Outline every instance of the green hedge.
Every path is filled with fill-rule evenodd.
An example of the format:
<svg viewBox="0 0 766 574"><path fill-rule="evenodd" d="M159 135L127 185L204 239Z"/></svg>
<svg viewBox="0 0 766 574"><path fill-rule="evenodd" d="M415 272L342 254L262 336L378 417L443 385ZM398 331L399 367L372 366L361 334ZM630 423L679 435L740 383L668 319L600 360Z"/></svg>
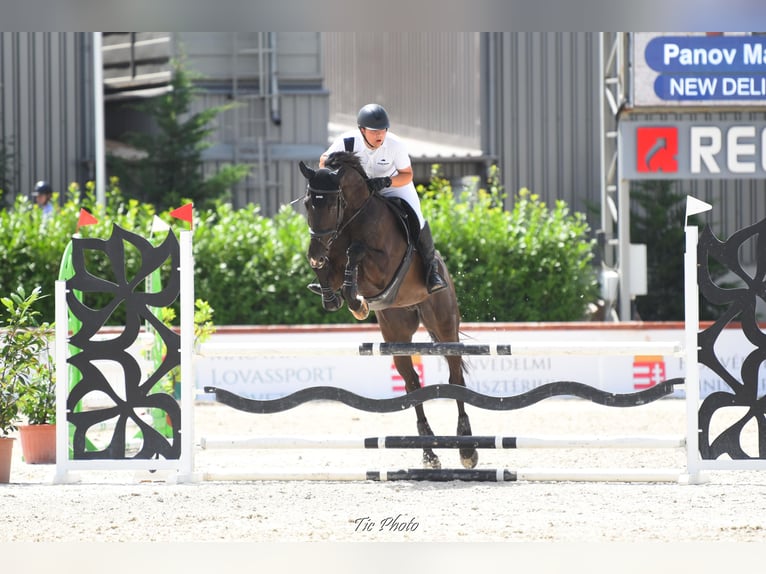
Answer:
<svg viewBox="0 0 766 574"><path fill-rule="evenodd" d="M463 320L489 322L571 321L583 319L589 303L595 302L598 296L597 277L592 265L594 241L588 239L589 227L582 213L570 213L564 201L557 201L551 210L535 195L523 188L516 197L511 212L502 208L503 196L496 190L480 190L474 194L464 193L456 200L449 183L433 174L429 188L421 188L423 212L431 227L437 248L445 259L456 286Z"/></svg>
<svg viewBox="0 0 766 574"><path fill-rule="evenodd" d="M437 247L445 259L456 284L464 321L568 321L581 319L597 295L596 274L591 264L593 243L588 237L589 229L582 214L571 214L561 201L550 210L535 196L524 190L515 198L513 211L505 211L499 206L502 198L494 191L456 197L447 182L435 176L428 188L420 188L424 213L430 223ZM215 324L302 324L355 322L346 308L332 314L323 311L319 297L305 289L314 277L305 257L308 235L304 216L286 205L275 218L262 217L257 206L236 210L226 203L197 213L194 232L195 297L206 300L213 308ZM153 206L124 199L113 179L108 195L108 209L95 204L91 184L80 199L72 200L60 207L53 218L43 223L40 210L22 198L9 210L0 210L0 294L13 292L21 284L28 290L40 285L44 294L52 295L63 251L74 233L81 206L89 210L100 222L96 225L84 227L79 232L86 237L109 238L112 222L148 238L155 213ZM93 273L108 277L112 272L108 261L94 257L86 263ZM40 306L44 320L54 320L53 296L45 298ZM140 263L137 252L128 249L127 274L133 273ZM157 215L177 229L183 225L164 212ZM109 322L118 325L125 320L118 311ZM68 197L78 197L80 191L72 187ZM85 302L94 306L102 303L97 299Z"/></svg>

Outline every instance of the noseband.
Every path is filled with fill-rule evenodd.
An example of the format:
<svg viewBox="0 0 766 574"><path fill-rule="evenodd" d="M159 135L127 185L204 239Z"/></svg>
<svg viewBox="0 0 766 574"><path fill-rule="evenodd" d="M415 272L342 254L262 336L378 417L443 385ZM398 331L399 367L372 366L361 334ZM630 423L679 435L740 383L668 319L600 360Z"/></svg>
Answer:
<svg viewBox="0 0 766 574"><path fill-rule="evenodd" d="M361 207L343 224L343 217L347 204L339 185L338 189L317 189L312 187L309 182L307 190L310 200L314 207L317 200L323 200L326 198L331 201L332 196L335 196L335 206L336 215L334 227L322 230L316 230L309 225L309 232L311 239L316 239L322 242L326 242L327 249L343 230L359 215L363 212L373 194L370 193Z"/></svg>

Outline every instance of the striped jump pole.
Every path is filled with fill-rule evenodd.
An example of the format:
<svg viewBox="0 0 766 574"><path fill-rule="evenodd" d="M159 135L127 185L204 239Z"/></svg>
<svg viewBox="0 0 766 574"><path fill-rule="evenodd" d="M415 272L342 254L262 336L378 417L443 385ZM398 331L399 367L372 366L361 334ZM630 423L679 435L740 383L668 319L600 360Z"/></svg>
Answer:
<svg viewBox="0 0 766 574"><path fill-rule="evenodd" d="M326 437L201 437L199 446L203 449L412 449L433 448L456 449L474 448L487 449L518 449L613 448L636 449L682 448L686 445L685 437L668 436L626 437L514 437L492 436L394 436L361 438L357 437Z"/></svg>
<svg viewBox="0 0 766 574"><path fill-rule="evenodd" d="M458 481L487 482L594 482L640 483L666 482L683 483L686 476L682 470L662 469L581 469L577 470L561 469L527 469L513 470L501 469L411 469L389 470L322 470L298 472L289 469L249 472L245 471L239 472L215 471L203 473L203 479L207 481L337 481L433 481L437 482Z"/></svg>
<svg viewBox="0 0 766 574"><path fill-rule="evenodd" d="M680 342L612 341L608 342L541 342L491 343L423 342L400 343L296 342L282 344L249 342L216 343L210 342L199 345L196 350L196 354L203 357L289 357L327 355L342 356L374 356L427 355L450 356L457 355L528 356L568 356L641 355L684 356L684 349Z"/></svg>

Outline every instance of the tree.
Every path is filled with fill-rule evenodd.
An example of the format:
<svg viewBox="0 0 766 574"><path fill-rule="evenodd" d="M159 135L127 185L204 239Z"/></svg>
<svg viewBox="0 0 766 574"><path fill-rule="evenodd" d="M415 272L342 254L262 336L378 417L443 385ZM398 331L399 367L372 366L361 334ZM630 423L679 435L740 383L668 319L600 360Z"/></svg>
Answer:
<svg viewBox="0 0 766 574"><path fill-rule="evenodd" d="M167 93L138 104L133 108L148 115L155 123L156 129L154 133L129 132L125 137L126 142L146 154L140 159L131 161L111 156L110 161L126 192L144 202L152 203L160 210L179 205L182 201L190 200L201 207L212 205L216 200L224 199L230 188L246 177L251 167L245 164L223 165L216 174L205 179L202 168L202 152L213 144L208 138L215 128L210 124L219 114L231 108L234 104L210 107L190 115L191 105L199 90L192 82L196 76L185 69L183 58L171 61L173 72L170 89Z"/></svg>
<svg viewBox="0 0 766 574"><path fill-rule="evenodd" d="M635 188L631 190L631 198L638 209L631 209L631 237L636 238L647 245L647 295L636 296L636 308L641 319L647 321L683 321L685 316L684 297L684 224L686 195L674 192L674 182L666 180L649 180L636 183ZM700 318L709 320L717 318L721 311L701 297ZM709 270L713 278L721 278L726 272L722 265L711 262ZM698 217L690 217L690 224L699 225Z"/></svg>

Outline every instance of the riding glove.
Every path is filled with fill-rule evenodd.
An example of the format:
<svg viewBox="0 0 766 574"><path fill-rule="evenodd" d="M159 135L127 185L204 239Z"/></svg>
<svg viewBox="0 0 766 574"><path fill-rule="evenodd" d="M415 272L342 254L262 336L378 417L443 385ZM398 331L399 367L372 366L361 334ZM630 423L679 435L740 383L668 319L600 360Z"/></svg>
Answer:
<svg viewBox="0 0 766 574"><path fill-rule="evenodd" d="M387 177L381 177L371 178L367 180L367 185L370 192L375 193L392 186L392 178L385 176Z"/></svg>

